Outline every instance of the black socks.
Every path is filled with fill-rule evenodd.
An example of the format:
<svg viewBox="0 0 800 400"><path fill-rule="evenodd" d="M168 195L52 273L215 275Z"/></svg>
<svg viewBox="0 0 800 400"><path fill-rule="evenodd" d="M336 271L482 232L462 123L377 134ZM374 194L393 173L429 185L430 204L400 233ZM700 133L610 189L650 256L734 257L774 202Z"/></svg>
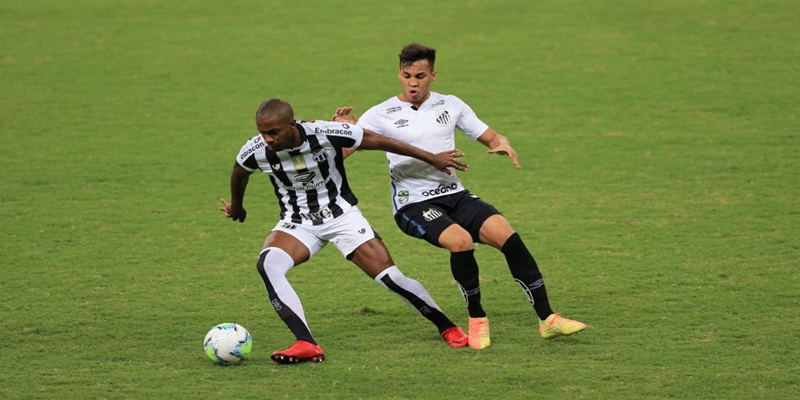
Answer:
<svg viewBox="0 0 800 400"><path fill-rule="evenodd" d="M470 317L475 318L486 317L486 314L481 305L481 299L478 268L477 262L474 257L474 249L469 251L455 252L451 253L450 258L450 262L452 274L458 284L466 303Z"/></svg>
<svg viewBox="0 0 800 400"><path fill-rule="evenodd" d="M544 320L553 312L550 306L545 287L544 281L541 273L533 257L522 241L518 233L514 233L506 242L502 248L502 252L505 256L513 277L522 288L535 310L540 320Z"/></svg>

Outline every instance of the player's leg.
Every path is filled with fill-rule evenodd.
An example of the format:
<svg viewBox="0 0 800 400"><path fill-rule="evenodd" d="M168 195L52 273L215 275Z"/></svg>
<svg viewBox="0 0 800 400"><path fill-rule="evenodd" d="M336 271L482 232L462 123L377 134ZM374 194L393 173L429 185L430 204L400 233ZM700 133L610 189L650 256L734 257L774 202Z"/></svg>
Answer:
<svg viewBox="0 0 800 400"><path fill-rule="evenodd" d="M476 349L484 348L490 344L488 319L481 303L481 296L479 278L479 268L474 256L474 241L470 233L450 218L449 214L452 210L452 206L458 202L460 194L447 196L443 196L432 201L413 204L402 209L396 214L395 218L398 225L403 232L411 236L423 239L436 246L446 248L450 253L450 262L451 272L458 285L467 307L469 315L469 346Z"/></svg>
<svg viewBox="0 0 800 400"><path fill-rule="evenodd" d="M301 301L286 277L286 273L293 267L309 259L312 254L312 250L300 240L291 234L278 230L273 230L266 239L257 263L257 270L263 282L269 298L270 303L278 315L296 337L296 342L286 350L274 352L271 358L276 362L285 364L306 361L323 361L324 353L317 344L308 326ZM312 249L316 246L321 248L322 244L311 244ZM313 236L309 234L307 240L313 240Z"/></svg>
<svg viewBox="0 0 800 400"><path fill-rule="evenodd" d="M462 330L458 327L446 316L427 291L419 282L404 275L400 269L392 262L387 249L380 238L374 238L359 246L352 254L350 259L379 284L397 294L408 304L414 308L424 317L434 324L447 344L453 347L463 347L468 344L467 337Z"/></svg>
<svg viewBox="0 0 800 400"><path fill-rule="evenodd" d="M480 229L480 241L498 249L504 254L513 278L521 287L536 311L539 319L543 320L553 313L549 301L541 272L535 260L519 236L501 214L495 214L484 221Z"/></svg>
<svg viewBox="0 0 800 400"><path fill-rule="evenodd" d="M458 285L466 304L469 315L468 329L469 333L469 346L474 349L482 349L491 345L489 322L486 312L482 307L478 265L474 255L474 245L471 235L461 226L454 223L444 230L438 238L438 243L450 251L450 262L451 272Z"/></svg>
<svg viewBox="0 0 800 400"><path fill-rule="evenodd" d="M335 230L330 232L330 240L345 256L359 267L379 284L399 295L405 302L413 307L423 316L432 322L449 345L456 347L462 347L467 345L466 337L463 333L442 311L432 298L426 289L417 281L405 276L395 264L392 259L386 246L361 213L357 209L340 217Z"/></svg>
<svg viewBox="0 0 800 400"><path fill-rule="evenodd" d="M498 249L504 254L513 277L523 290L535 310L540 321L540 334L546 338L576 333L585 329L585 324L562 317L554 313L550 305L542 274L534 258L523 242L519 234L515 232L506 219L500 214L495 214L485 220L481 226L479 236L481 242L492 246Z"/></svg>
<svg viewBox="0 0 800 400"><path fill-rule="evenodd" d="M474 246L473 241L469 233L449 217L447 203L452 196L444 196L436 200L443 204L437 204L433 202L423 202L410 205L402 209L396 214L395 219L399 228L408 235L422 239L438 247L442 247L450 251L450 265L452 274L458 285L466 304L470 317L478 318L487 317L482 307L479 280L479 268L474 256Z"/></svg>

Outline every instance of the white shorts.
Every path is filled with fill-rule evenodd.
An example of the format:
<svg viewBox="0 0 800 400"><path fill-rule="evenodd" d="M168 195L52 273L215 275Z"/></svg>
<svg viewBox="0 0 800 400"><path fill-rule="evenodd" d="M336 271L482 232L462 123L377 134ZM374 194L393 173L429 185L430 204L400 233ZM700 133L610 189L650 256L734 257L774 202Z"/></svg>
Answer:
<svg viewBox="0 0 800 400"><path fill-rule="evenodd" d="M295 224L289 221L281 221L271 230L284 232L294 237L303 243L309 249L311 258L321 250L329 241L346 257L353 253L357 248L366 242L378 236L357 207L353 207L340 216L322 224L316 226Z"/></svg>

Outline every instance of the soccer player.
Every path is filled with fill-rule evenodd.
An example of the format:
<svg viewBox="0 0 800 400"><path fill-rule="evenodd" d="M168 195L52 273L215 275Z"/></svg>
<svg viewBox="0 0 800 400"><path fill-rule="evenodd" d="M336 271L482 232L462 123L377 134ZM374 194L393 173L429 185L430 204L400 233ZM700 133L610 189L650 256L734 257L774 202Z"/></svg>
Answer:
<svg viewBox="0 0 800 400"><path fill-rule="evenodd" d="M467 335L445 315L420 283L405 276L395 265L385 245L356 206L357 200L349 187L343 163L342 148L359 148L369 150L382 150L420 159L439 171L452 174L450 168L462 170L467 167L457 159L460 155L454 150L433 154L394 139L375 134L358 126L332 122L296 122L292 107L281 99L270 99L261 104L256 113L256 124L259 134L247 141L236 158L230 180L231 202L222 199L221 211L234 221L244 222L246 217L243 201L250 174L259 169L268 175L280 204L280 220L267 236L256 265L272 306L298 340L286 350L273 352L271 357L276 363L287 364L308 361L319 362L325 359L325 354L312 335L298 295L285 276L291 268L308 260L330 242L349 260L357 265L380 285L398 294L437 327L442 338L452 347L466 347Z"/></svg>
<svg viewBox="0 0 800 400"><path fill-rule="evenodd" d="M469 315L469 346L475 349L485 348L491 344L488 317L482 306L479 282L479 270L474 254L474 243L484 243L501 251L505 256L513 279L520 285L538 316L540 335L546 339L576 333L585 329L585 324L559 316L551 309L540 269L519 235L497 209L466 189L455 174L448 174L417 160L398 154L386 153L391 178L392 202L396 223L403 232L449 250L451 271L465 299ZM460 129L470 140L476 140L489 148L488 153L508 156L516 168L520 168L517 154L506 137L498 133L478 118L471 108L458 97L432 92L431 87L436 78L435 61L436 50L413 42L400 51L398 76L403 92L371 108L358 119L358 125L387 137L394 138L432 152L455 148L455 128ZM351 106L338 108L332 118L336 121L354 123L356 118ZM353 151L349 148L344 154L348 155Z"/></svg>

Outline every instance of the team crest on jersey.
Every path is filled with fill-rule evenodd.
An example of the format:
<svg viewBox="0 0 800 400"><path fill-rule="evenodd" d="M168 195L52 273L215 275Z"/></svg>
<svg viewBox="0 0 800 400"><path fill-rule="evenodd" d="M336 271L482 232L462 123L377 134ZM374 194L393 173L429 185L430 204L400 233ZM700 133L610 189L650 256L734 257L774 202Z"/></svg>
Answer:
<svg viewBox="0 0 800 400"><path fill-rule="evenodd" d="M409 126L408 123L409 121L405 119L400 119L393 123L395 124L397 128L400 128Z"/></svg>
<svg viewBox="0 0 800 400"><path fill-rule="evenodd" d="M422 212L423 218L427 221L432 221L442 216L442 212L439 211L431 208L431 209Z"/></svg>
<svg viewBox="0 0 800 400"><path fill-rule="evenodd" d="M312 154L312 158L317 162L319 163L324 162L327 158L327 154L324 149L320 149Z"/></svg>
<svg viewBox="0 0 800 400"><path fill-rule="evenodd" d="M399 190L396 196L398 204L406 204L409 200L409 191L407 190Z"/></svg>
<svg viewBox="0 0 800 400"><path fill-rule="evenodd" d="M436 121L441 125L445 125L449 124L451 120L449 112L446 109L444 112L437 117Z"/></svg>

